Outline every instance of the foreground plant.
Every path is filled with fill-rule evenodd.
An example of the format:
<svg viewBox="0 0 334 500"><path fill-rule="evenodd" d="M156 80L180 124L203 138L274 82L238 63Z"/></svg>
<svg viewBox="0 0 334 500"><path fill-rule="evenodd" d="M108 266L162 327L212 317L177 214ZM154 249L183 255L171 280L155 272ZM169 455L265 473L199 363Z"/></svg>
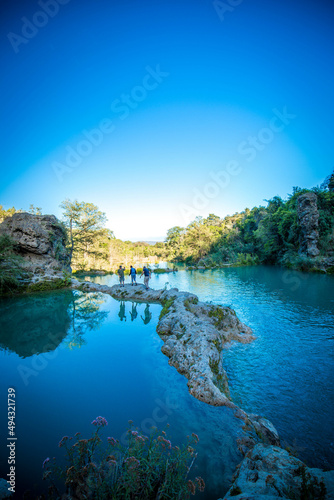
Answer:
<svg viewBox="0 0 334 500"><path fill-rule="evenodd" d="M96 428L90 439L79 439L80 433L75 434L75 439L64 436L58 446L65 448L67 457L68 465L63 468L56 466L55 459L51 461L48 457L43 463L44 472L43 479L50 480L49 499L99 499L149 500L186 499L195 494L196 490L204 491L205 484L202 478L196 477L194 481L187 478L197 456L195 449L199 437L195 434L188 438L187 444L180 447L174 446L168 438L166 432L153 428L149 436L142 435L133 426L130 420L127 435L127 446L123 446L120 442L112 437L107 438L107 447L102 449L102 441L99 434L102 428L109 425L104 417L97 417L92 423ZM56 484L56 476L64 479L66 493L61 495Z"/></svg>

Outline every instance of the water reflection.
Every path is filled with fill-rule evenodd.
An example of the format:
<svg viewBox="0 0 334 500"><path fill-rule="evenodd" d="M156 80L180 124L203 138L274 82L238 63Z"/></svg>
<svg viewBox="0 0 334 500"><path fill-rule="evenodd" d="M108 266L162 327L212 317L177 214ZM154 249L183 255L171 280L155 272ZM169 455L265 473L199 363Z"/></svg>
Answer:
<svg viewBox="0 0 334 500"><path fill-rule="evenodd" d="M137 309L137 303L133 302L132 303L132 308L130 312L129 310L129 313L131 317L131 321L133 321L137 318L138 314Z"/></svg>
<svg viewBox="0 0 334 500"><path fill-rule="evenodd" d="M126 302L122 300L121 299L120 303L118 315L120 319L121 323L122 322L127 320L126 311L126 305L129 305L129 302ZM143 313L145 317L141 316L140 316L143 321L144 325L146 325L151 322L152 317L152 313L150 310L150 305L148 304L147 303ZM138 316L137 306L141 303L133 302L132 301L131 309L129 312L130 317L132 323Z"/></svg>
<svg viewBox="0 0 334 500"><path fill-rule="evenodd" d="M74 291L61 291L63 292L40 293L18 298L4 299L0 301L1 310L0 325L0 348L5 351L14 352L22 358L26 358L34 355L54 351L66 337L65 345L71 349L80 347L85 343L84 336L87 332L99 328L108 315L108 311L101 310L101 305L106 301L106 297L100 293L85 294Z"/></svg>
<svg viewBox="0 0 334 500"><path fill-rule="evenodd" d="M125 302L123 301L120 302L120 307L118 315L121 321L126 321L126 315L125 306Z"/></svg>
<svg viewBox="0 0 334 500"><path fill-rule="evenodd" d="M101 310L101 306L106 302L107 298L103 293L94 293L82 294L74 291L72 300L68 310L68 312L71 318L71 327L69 333L69 337L67 340L67 345L70 349L79 348L86 343L84 336L87 332L98 329L107 317L110 312Z"/></svg>
<svg viewBox="0 0 334 500"><path fill-rule="evenodd" d="M145 325L149 323L151 321L152 317L152 313L150 311L149 304L146 304L146 306L144 312L144 319L141 315L141 318L143 321Z"/></svg>
<svg viewBox="0 0 334 500"><path fill-rule="evenodd" d="M23 358L55 350L66 336L71 324L71 319L68 313L69 308L73 301L73 291L65 291L60 293L42 294L36 294L18 298L4 299L0 301L1 310L0 323L0 347L4 350L14 352Z"/></svg>

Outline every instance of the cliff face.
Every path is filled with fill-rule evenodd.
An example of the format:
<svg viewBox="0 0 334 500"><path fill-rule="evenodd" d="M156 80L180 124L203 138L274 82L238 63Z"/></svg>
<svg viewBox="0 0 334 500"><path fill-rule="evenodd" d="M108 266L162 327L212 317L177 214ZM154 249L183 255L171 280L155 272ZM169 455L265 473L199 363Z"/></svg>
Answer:
<svg viewBox="0 0 334 500"><path fill-rule="evenodd" d="M65 247L66 239L66 233L56 217L52 215L34 215L27 213L16 213L11 217L7 217L0 226L0 235L6 234L12 238L17 246L16 252L23 257L24 261L23 266L30 276L33 281L50 277L61 276L63 271L71 272L69 254Z"/></svg>
<svg viewBox="0 0 334 500"><path fill-rule="evenodd" d="M307 256L311 257L315 257L319 255L318 242L319 238L318 225L319 215L317 205L317 196L314 192L309 192L299 196L297 210L299 220L301 228L300 249L300 253L306 253Z"/></svg>

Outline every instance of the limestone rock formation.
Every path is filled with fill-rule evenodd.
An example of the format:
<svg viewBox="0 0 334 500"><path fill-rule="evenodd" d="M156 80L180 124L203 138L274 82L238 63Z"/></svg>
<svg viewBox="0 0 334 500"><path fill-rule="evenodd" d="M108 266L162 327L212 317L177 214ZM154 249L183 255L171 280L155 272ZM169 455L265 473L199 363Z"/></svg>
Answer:
<svg viewBox="0 0 334 500"><path fill-rule="evenodd" d="M297 210L299 221L301 228L300 253L306 253L307 256L311 257L315 257L319 255L318 242L319 237L318 226L319 213L317 207L317 195L312 192L308 192L298 197L298 205Z"/></svg>
<svg viewBox="0 0 334 500"><path fill-rule="evenodd" d="M305 498L314 499L325 499L329 500L334 498L334 471L323 471L319 469L310 469L305 464L295 457L291 455L285 450L276 446L267 445L259 443L248 453L235 474L232 486L223 499L227 500L231 498L238 500L267 500L279 498L292 499L297 499L301 500Z"/></svg>
<svg viewBox="0 0 334 500"><path fill-rule="evenodd" d="M224 344L233 340L244 343L254 340L251 329L242 323L237 317L234 311L228 307L211 305L199 302L196 295L176 289L166 290L145 290L144 285L121 287L117 285L110 287L88 282L82 283L72 280L72 287L87 291L98 291L109 294L118 299L142 302L160 302L164 307L157 327L157 331L164 342L162 352L169 357L169 364L173 366L188 379L188 387L190 394L202 401L215 406L227 406L239 410L230 397L227 376L222 363L222 352ZM246 413L243 418L247 418Z"/></svg>
<svg viewBox="0 0 334 500"><path fill-rule="evenodd" d="M27 213L16 213L11 217L7 217L0 226L0 235L7 234L13 239L17 246L17 253L23 257L24 261L23 266L28 273L32 281L37 281L43 279L53 278L57 276L62 276L62 271L66 271L71 272L69 255L65 246L66 238L66 234L64 229L55 216L51 215L35 215Z"/></svg>

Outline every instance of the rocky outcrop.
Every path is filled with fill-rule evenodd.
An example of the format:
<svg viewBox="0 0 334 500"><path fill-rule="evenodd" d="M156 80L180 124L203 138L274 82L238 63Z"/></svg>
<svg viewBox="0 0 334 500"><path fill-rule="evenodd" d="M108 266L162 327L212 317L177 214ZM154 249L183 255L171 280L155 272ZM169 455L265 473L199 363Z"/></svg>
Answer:
<svg viewBox="0 0 334 500"><path fill-rule="evenodd" d="M249 415L240 408L232 401L230 396L227 375L223 367L223 352L224 346L232 341L248 343L255 339L250 328L241 322L237 317L234 310L228 307L211 305L199 301L196 295L176 289L162 290L145 289L143 285L134 286L128 285L121 287L117 285L110 287L88 282L81 283L72 279L72 287L88 292L98 291L103 293L107 293L117 299L144 302L159 303L163 305L157 327L157 331L164 343L161 349L164 354L169 357L169 364L173 366L188 379L188 388L190 393L199 400L214 406L226 406L234 409L236 417L244 422L243 428L244 432L238 443L239 451L245 454L258 442L264 442L270 444L279 444L279 436L271 422L256 415Z"/></svg>
<svg viewBox="0 0 334 500"><path fill-rule="evenodd" d="M62 276L63 271L71 272L69 254L65 247L66 237L66 233L63 227L55 216L51 215L34 215L27 213L16 213L11 217L7 217L0 226L0 235L5 234L9 235L16 244L16 252L23 257L23 266L32 281L44 280Z"/></svg>
<svg viewBox="0 0 334 500"><path fill-rule="evenodd" d="M311 469L298 459L290 454L285 450L276 446L272 446L259 443L248 453L235 474L232 486L223 499L227 500L231 498L238 500L267 500L279 498L302 500L305 499L325 499L329 500L334 498L334 471L330 471L326 472L319 469Z"/></svg>
<svg viewBox="0 0 334 500"><path fill-rule="evenodd" d="M313 192L308 192L298 197L298 204L297 209L298 217L301 229L300 246L300 253L304 253L310 257L315 257L319 255L318 242L319 237L318 226L319 213L317 207L317 195Z"/></svg>
<svg viewBox="0 0 334 500"><path fill-rule="evenodd" d="M251 329L242 323L237 317L234 311L228 307L210 305L199 301L196 295L186 292L181 292L177 289L165 290L146 290L143 285L121 287L117 285L110 287L88 282L82 283L72 280L73 287L86 291L97 291L108 293L117 299L128 300L134 300L138 302L154 302L161 303L163 307L157 327L157 331L164 342L161 351L169 357L169 364L173 366L188 379L189 392L198 399L214 406L228 406L239 410L230 397L227 376L222 363L222 353L224 345L228 342L235 341L246 343L251 342L254 338Z"/></svg>
<svg viewBox="0 0 334 500"><path fill-rule="evenodd" d="M240 321L233 310L228 307L211 305L199 301L196 295L176 289L166 290L146 290L143 285L134 286L128 285L121 287L117 285L110 287L89 282L81 283L72 279L72 287L87 292L97 291L109 294L119 300L160 303L163 307L156 330L164 342L161 351L169 357L169 363L188 379L188 390L196 398L213 406L228 406L234 410L234 415L243 421L242 432L237 441L237 448L245 458L238 467L231 487L224 500L232 497L242 500L269 500L277 497L302 500L308 498L334 500L334 471L324 472L318 469L309 469L299 460L280 447L280 439L276 429L270 421L258 415L248 414L236 405L230 398L227 376L222 364L222 356L224 345L232 341L247 343L254 339L251 329Z"/></svg>

